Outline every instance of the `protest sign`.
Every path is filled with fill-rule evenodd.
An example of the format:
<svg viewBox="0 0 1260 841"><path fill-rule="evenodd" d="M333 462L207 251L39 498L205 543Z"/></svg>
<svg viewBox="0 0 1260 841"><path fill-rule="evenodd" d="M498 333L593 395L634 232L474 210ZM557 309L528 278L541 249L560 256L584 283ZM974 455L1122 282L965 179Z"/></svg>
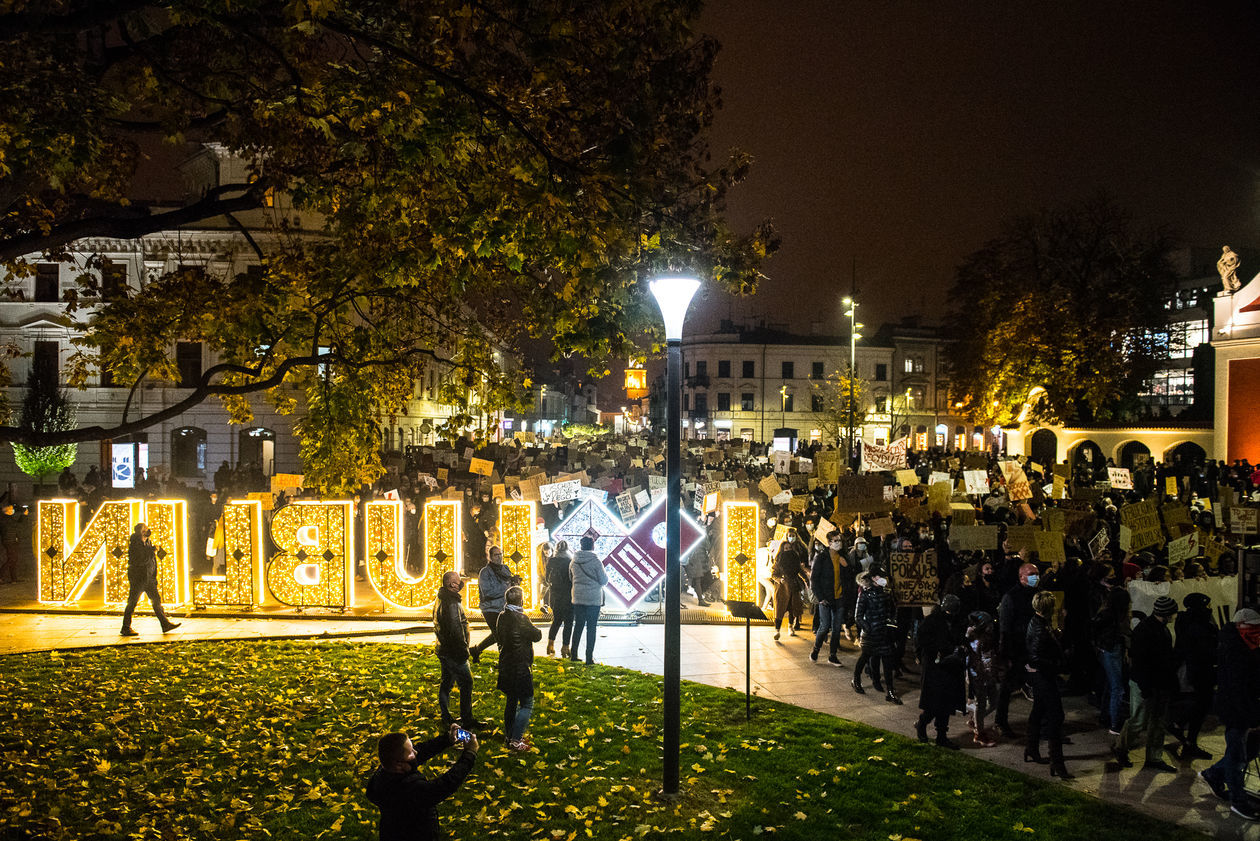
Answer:
<svg viewBox="0 0 1260 841"><path fill-rule="evenodd" d="M1036 546L1040 561L1049 564L1056 569L1067 561L1064 548L1064 536L1062 532L1050 531L1041 531L1036 533Z"/></svg>
<svg viewBox="0 0 1260 841"><path fill-rule="evenodd" d="M637 506L641 508L647 507L651 501L651 497L649 491L645 490L641 490L634 494L634 500Z"/></svg>
<svg viewBox="0 0 1260 841"><path fill-rule="evenodd" d="M1089 542L1089 550L1092 558L1098 559L1109 544L1109 536L1106 528L1101 528L1098 532Z"/></svg>
<svg viewBox="0 0 1260 841"><path fill-rule="evenodd" d="M812 474L814 470L814 463L812 459L806 458L798 458L796 464L796 472L808 476Z"/></svg>
<svg viewBox="0 0 1260 841"><path fill-rule="evenodd" d="M786 538L788 531L788 527L780 524L776 526L773 536L773 539L776 543L781 542Z"/></svg>
<svg viewBox="0 0 1260 841"><path fill-rule="evenodd" d="M304 474L276 473L271 478L271 493L277 493L282 490L302 487L304 479Z"/></svg>
<svg viewBox="0 0 1260 841"><path fill-rule="evenodd" d="M949 515L951 508L950 498L952 494L951 483L947 480L933 483L928 488L928 506L930 511L945 516Z"/></svg>
<svg viewBox="0 0 1260 841"><path fill-rule="evenodd" d="M771 498L771 503L774 505L782 505L790 503L793 497L791 490L785 490Z"/></svg>
<svg viewBox="0 0 1260 841"><path fill-rule="evenodd" d="M1150 499L1123 506L1120 512L1121 523L1131 530L1130 545L1125 551L1139 551L1153 545L1161 549L1164 543L1163 531L1154 500Z"/></svg>
<svg viewBox="0 0 1260 841"><path fill-rule="evenodd" d="M786 474L790 473L791 457L790 453L783 451L773 451L771 454L773 465L774 474Z"/></svg>
<svg viewBox="0 0 1260 841"><path fill-rule="evenodd" d="M884 486L882 477L865 475L845 475L838 480L835 501L835 512L865 513L891 510L891 505L884 497Z"/></svg>
<svg viewBox="0 0 1260 841"><path fill-rule="evenodd" d="M840 452L835 450L821 451L815 455L817 478L821 484L832 484L836 482L840 474Z"/></svg>
<svg viewBox="0 0 1260 841"><path fill-rule="evenodd" d="M1055 508L1046 508L1041 511L1041 517L1043 525L1047 531L1055 531L1064 532L1066 529L1067 516L1065 511Z"/></svg>
<svg viewBox="0 0 1260 841"><path fill-rule="evenodd" d="M1133 537L1132 529L1128 526L1121 524L1118 531L1118 543L1121 550L1127 552L1132 551Z"/></svg>
<svg viewBox="0 0 1260 841"><path fill-rule="evenodd" d="M439 482L447 482L449 475L449 469L445 467L437 469L437 478Z"/></svg>
<svg viewBox="0 0 1260 841"><path fill-rule="evenodd" d="M262 511L269 511L273 510L274 500L273 495L269 492L252 492L247 494L247 499L252 500L256 500L260 502Z"/></svg>
<svg viewBox="0 0 1260 841"><path fill-rule="evenodd" d="M623 521L627 522L633 518L635 513L634 503L630 493L624 492L616 496L616 501L619 513Z"/></svg>
<svg viewBox="0 0 1260 841"><path fill-rule="evenodd" d="M1197 532L1192 532L1184 536L1169 542L1167 547L1169 564L1181 562L1197 557L1199 553L1199 536Z"/></svg>
<svg viewBox="0 0 1260 841"><path fill-rule="evenodd" d="M1260 514L1260 509L1239 507L1230 507L1230 532L1237 534L1258 534L1258 519L1256 515Z"/></svg>
<svg viewBox="0 0 1260 841"><path fill-rule="evenodd" d="M1174 497L1178 496L1178 491L1177 480L1175 476L1167 476L1166 478L1165 491L1166 495Z"/></svg>
<svg viewBox="0 0 1260 841"><path fill-rule="evenodd" d="M758 487L765 495L773 500L776 497L784 490L773 476L767 476L759 482Z"/></svg>
<svg viewBox="0 0 1260 841"><path fill-rule="evenodd" d="M951 517L951 527L974 525L976 517L976 510L971 504L963 502L955 502L950 504L949 516Z"/></svg>
<svg viewBox="0 0 1260 841"><path fill-rule="evenodd" d="M954 551L991 551L998 549L998 527L990 525L952 525L949 532L949 542Z"/></svg>
<svg viewBox="0 0 1260 841"><path fill-rule="evenodd" d="M1129 470L1125 468L1107 467L1109 485L1114 489L1129 490L1133 490L1133 484L1131 474Z"/></svg>
<svg viewBox="0 0 1260 841"><path fill-rule="evenodd" d="M803 512L806 510L808 502L808 497L803 495L796 495L791 497L788 504L789 511L794 512Z"/></svg>
<svg viewBox="0 0 1260 841"><path fill-rule="evenodd" d="M653 474L648 475L648 485L649 489L665 489L667 482L667 478L664 476Z"/></svg>
<svg viewBox="0 0 1260 841"><path fill-rule="evenodd" d="M1161 506L1160 510L1168 537L1174 539L1181 537L1187 530L1181 526L1192 527L1188 509L1175 501L1167 505Z"/></svg>
<svg viewBox="0 0 1260 841"><path fill-rule="evenodd" d="M950 477L948 473L935 471L930 473L928 482L929 486L941 482L950 483Z"/></svg>
<svg viewBox="0 0 1260 841"><path fill-rule="evenodd" d="M492 484L492 498L501 501L507 499L506 484Z"/></svg>
<svg viewBox="0 0 1260 841"><path fill-rule="evenodd" d="M1065 478L1056 474L1053 478L1050 495L1052 499L1061 500L1067 498L1066 486L1066 482Z"/></svg>
<svg viewBox="0 0 1260 841"><path fill-rule="evenodd" d="M1006 545L1009 552L1018 552L1022 550L1035 551L1037 547L1037 534L1041 531L1036 526L1028 525L1021 526L1009 526L1007 530Z"/></svg>
<svg viewBox="0 0 1260 841"><path fill-rule="evenodd" d="M485 459L472 458L469 469L471 473L484 476L490 476L493 471L493 461Z"/></svg>
<svg viewBox="0 0 1260 841"><path fill-rule="evenodd" d="M890 471L907 468L907 457L908 437L903 437L885 446L876 445L861 441L861 468L863 472L880 471Z"/></svg>
<svg viewBox="0 0 1260 841"><path fill-rule="evenodd" d="M868 525L872 537L879 538L895 533L895 526L892 519L887 517L870 520Z"/></svg>
<svg viewBox="0 0 1260 841"><path fill-rule="evenodd" d="M1016 461L1002 461L1001 465L1007 488L1009 499L1013 502L1031 499L1033 495L1026 475L1022 467Z"/></svg>
<svg viewBox="0 0 1260 841"><path fill-rule="evenodd" d="M914 470L906 469L895 471L895 475L897 484L902 486L911 487L918 485L919 481L917 474Z"/></svg>
<svg viewBox="0 0 1260 841"><path fill-rule="evenodd" d="M967 494L984 495L989 492L989 482L987 470L968 470L964 472L964 479Z"/></svg>
<svg viewBox="0 0 1260 841"><path fill-rule="evenodd" d="M538 491L540 500L543 504L557 504L575 499L581 494L581 480L575 479L555 482L539 487Z"/></svg>
<svg viewBox="0 0 1260 841"><path fill-rule="evenodd" d="M828 537L832 532L836 530L836 526L830 522L827 518L820 518L819 522L813 534L813 539L818 542L824 544L828 543Z"/></svg>
<svg viewBox="0 0 1260 841"><path fill-rule="evenodd" d="M890 556L894 593L898 607L932 606L936 604L936 592L938 579L935 550L928 550L921 553L895 552Z"/></svg>

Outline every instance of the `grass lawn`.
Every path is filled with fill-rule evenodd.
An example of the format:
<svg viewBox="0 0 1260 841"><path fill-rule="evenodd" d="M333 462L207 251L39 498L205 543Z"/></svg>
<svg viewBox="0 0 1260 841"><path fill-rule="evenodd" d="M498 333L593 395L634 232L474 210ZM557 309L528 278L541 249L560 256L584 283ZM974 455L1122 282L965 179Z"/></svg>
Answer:
<svg viewBox="0 0 1260 841"><path fill-rule="evenodd" d="M383 732L400 728L419 739L436 734L438 663L429 648L378 644L243 641L186 643L9 656L0 664L0 838L309 839L376 838L376 811L363 795L364 782L375 766L375 740ZM825 715L763 700L755 701L753 723L745 723L743 694L688 683L683 686L683 799L667 806L650 797L660 783L660 679L635 672L538 660L536 709L529 733L536 750L519 756L506 752L500 731L485 738L477 766L464 788L442 807L443 823L455 838L640 839L672 833L685 838L858 838L879 841L1006 839L1155 840L1203 836L987 763ZM474 669L477 716L501 722L502 698L494 689L494 655ZM429 764L434 769L454 760L451 752Z"/></svg>

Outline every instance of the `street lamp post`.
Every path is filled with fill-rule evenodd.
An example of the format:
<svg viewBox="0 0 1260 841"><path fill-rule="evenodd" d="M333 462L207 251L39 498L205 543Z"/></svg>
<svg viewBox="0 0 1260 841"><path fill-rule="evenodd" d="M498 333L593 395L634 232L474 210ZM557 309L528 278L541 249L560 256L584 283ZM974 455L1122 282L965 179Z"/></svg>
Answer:
<svg viewBox="0 0 1260 841"><path fill-rule="evenodd" d="M856 366L856 340L861 337L857 331L862 325L855 320L857 303L852 297L845 297L842 302L847 308L845 315L850 319L850 367L849 371L848 428L847 442L850 469L856 470L857 466L854 452L855 418L855 388Z"/></svg>
<svg viewBox="0 0 1260 841"><path fill-rule="evenodd" d="M650 282L650 288L662 314L667 344L667 450L666 556L664 630L664 697L663 730L664 762L662 795L670 799L679 793L680 722L680 609L681 587L680 553L681 535L680 521L681 477L680 441L681 437L681 342L683 325L690 302L701 283L698 279L686 277L661 277Z"/></svg>

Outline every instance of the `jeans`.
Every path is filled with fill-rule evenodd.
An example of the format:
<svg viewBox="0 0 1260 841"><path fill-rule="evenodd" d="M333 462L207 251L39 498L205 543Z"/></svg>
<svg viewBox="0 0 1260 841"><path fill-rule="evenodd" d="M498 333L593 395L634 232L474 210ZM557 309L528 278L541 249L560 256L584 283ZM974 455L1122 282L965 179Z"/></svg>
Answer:
<svg viewBox="0 0 1260 841"><path fill-rule="evenodd" d="M592 663L596 636L596 629L601 605L573 604L574 623L571 646L571 660L579 660L578 650L585 629L587 635L585 659L588 663Z"/></svg>
<svg viewBox="0 0 1260 841"><path fill-rule="evenodd" d="M458 661L439 655L441 674L438 699L444 725L453 719L449 708L451 687L457 683L460 693L461 720L466 724L473 719L471 707L472 677L468 660Z"/></svg>
<svg viewBox="0 0 1260 841"><path fill-rule="evenodd" d="M1228 727L1224 729L1225 741L1225 751L1221 759L1202 773L1205 778L1214 781L1223 780L1228 789L1230 801L1233 805L1245 802L1244 780L1246 764L1248 760L1246 747L1248 730L1244 728L1232 728Z"/></svg>
<svg viewBox="0 0 1260 841"><path fill-rule="evenodd" d="M1112 650L1097 649L1097 656L1104 674L1104 688L1101 707L1104 720L1109 729L1118 731L1123 723L1124 684L1123 679L1123 647Z"/></svg>
<svg viewBox="0 0 1260 841"><path fill-rule="evenodd" d="M495 633L500 612L483 612L483 617L487 624L489 633L483 640L474 646L478 654L486 649L497 640Z"/></svg>
<svg viewBox="0 0 1260 841"><path fill-rule="evenodd" d="M554 641L563 627L562 646L568 647L572 638L573 628L574 610L572 605L567 603L552 604L553 618L548 634L548 641Z"/></svg>
<svg viewBox="0 0 1260 841"><path fill-rule="evenodd" d="M509 742L522 740L533 710L534 696L532 695L522 698L512 695L507 695L505 711L505 732Z"/></svg>
<svg viewBox="0 0 1260 841"><path fill-rule="evenodd" d="M838 604L834 602L829 603L820 601L817 606L818 614L818 622L815 632L814 650L821 649L823 640L830 630L829 654L834 657L837 653L839 636L842 631L842 624Z"/></svg>
<svg viewBox="0 0 1260 841"><path fill-rule="evenodd" d="M1164 733L1170 693L1156 691L1145 697L1136 684L1130 681L1130 695L1131 715L1118 737L1116 746L1119 751L1127 753L1135 736L1140 733L1145 733L1145 762L1155 763L1163 761L1162 753L1164 742Z"/></svg>

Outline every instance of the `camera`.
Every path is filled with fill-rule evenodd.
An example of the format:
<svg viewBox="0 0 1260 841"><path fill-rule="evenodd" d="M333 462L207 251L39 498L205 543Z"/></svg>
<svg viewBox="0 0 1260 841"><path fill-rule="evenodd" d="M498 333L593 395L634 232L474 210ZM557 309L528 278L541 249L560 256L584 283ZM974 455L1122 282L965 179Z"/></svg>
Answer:
<svg viewBox="0 0 1260 841"><path fill-rule="evenodd" d="M455 734L455 741L459 743L469 742L472 738L472 733L467 730L461 728L457 728Z"/></svg>

